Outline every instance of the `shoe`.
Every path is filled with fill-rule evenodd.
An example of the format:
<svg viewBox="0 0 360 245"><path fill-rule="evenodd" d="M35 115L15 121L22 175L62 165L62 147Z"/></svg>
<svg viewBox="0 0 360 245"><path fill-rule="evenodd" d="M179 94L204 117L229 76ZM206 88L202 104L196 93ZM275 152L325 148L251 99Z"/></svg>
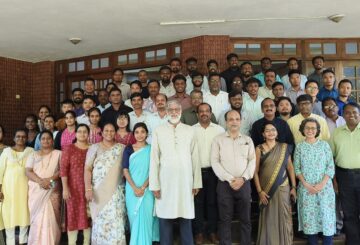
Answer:
<svg viewBox="0 0 360 245"><path fill-rule="evenodd" d="M203 244L204 240L203 235L204 234L200 233L196 235L195 238L195 243L196 245L200 245Z"/></svg>
<svg viewBox="0 0 360 245"><path fill-rule="evenodd" d="M215 244L219 244L219 240L217 234L215 233L211 233L209 236L211 243Z"/></svg>

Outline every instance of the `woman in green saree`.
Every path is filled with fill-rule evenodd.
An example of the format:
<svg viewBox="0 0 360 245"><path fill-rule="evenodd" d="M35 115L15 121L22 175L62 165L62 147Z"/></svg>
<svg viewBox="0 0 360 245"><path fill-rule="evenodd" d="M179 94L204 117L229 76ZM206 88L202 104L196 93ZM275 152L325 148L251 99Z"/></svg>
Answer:
<svg viewBox="0 0 360 245"><path fill-rule="evenodd" d="M257 245L285 245L292 244L293 236L291 205L291 200L296 201L296 185L295 174L291 158L292 147L284 143L280 143L276 141L278 133L274 123L265 123L262 131L265 142L256 147L256 168L254 178L256 188L259 195L260 212L258 232ZM290 179L291 188L289 184Z"/></svg>

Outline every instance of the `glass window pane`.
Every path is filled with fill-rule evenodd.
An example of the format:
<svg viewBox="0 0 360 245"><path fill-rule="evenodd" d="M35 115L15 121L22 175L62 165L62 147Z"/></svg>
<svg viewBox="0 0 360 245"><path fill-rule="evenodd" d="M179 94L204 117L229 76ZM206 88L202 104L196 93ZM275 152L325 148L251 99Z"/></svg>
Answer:
<svg viewBox="0 0 360 245"><path fill-rule="evenodd" d="M270 50L271 54L276 55L282 55L282 44L270 44Z"/></svg>
<svg viewBox="0 0 360 245"><path fill-rule="evenodd" d="M296 55L296 48L297 48L296 44L284 44L284 55Z"/></svg>
<svg viewBox="0 0 360 245"><path fill-rule="evenodd" d="M93 59L92 62L92 69L98 69L99 67L99 60L97 59Z"/></svg>
<svg viewBox="0 0 360 245"><path fill-rule="evenodd" d="M84 81L80 81L80 88L84 89Z"/></svg>
<svg viewBox="0 0 360 245"><path fill-rule="evenodd" d="M156 60L155 59L155 51L147 51L145 54L145 58L147 62L152 61Z"/></svg>
<svg viewBox="0 0 360 245"><path fill-rule="evenodd" d="M136 53L132 53L134 54L129 54L128 59L129 57L129 63L138 63L138 54Z"/></svg>
<svg viewBox="0 0 360 245"><path fill-rule="evenodd" d="M234 52L241 55L244 54L246 54L247 49L247 45L244 43L237 43L235 44L234 45Z"/></svg>
<svg viewBox="0 0 360 245"><path fill-rule="evenodd" d="M71 90L76 89L74 88L79 88L79 82L72 82L71 85Z"/></svg>
<svg viewBox="0 0 360 245"><path fill-rule="evenodd" d="M360 77L360 67L356 67L356 76L359 77Z"/></svg>
<svg viewBox="0 0 360 245"><path fill-rule="evenodd" d="M68 64L68 70L69 72L73 72L76 71L76 63L74 62L72 62Z"/></svg>
<svg viewBox="0 0 360 245"><path fill-rule="evenodd" d="M343 70L343 75L346 77L355 77L355 67L344 67Z"/></svg>
<svg viewBox="0 0 360 245"><path fill-rule="evenodd" d="M101 68L108 67L109 67L109 58L107 57L105 58L101 58L100 61L100 66Z"/></svg>
<svg viewBox="0 0 360 245"><path fill-rule="evenodd" d="M63 72L63 65L61 64L59 64L58 71L60 74Z"/></svg>
<svg viewBox="0 0 360 245"><path fill-rule="evenodd" d="M127 55L119 55L118 58L118 64L120 65L127 64Z"/></svg>
<svg viewBox="0 0 360 245"><path fill-rule="evenodd" d="M60 93L60 99L59 97L60 101L61 103L64 99L64 93Z"/></svg>
<svg viewBox="0 0 360 245"><path fill-rule="evenodd" d="M64 83L62 82L60 82L59 87L59 92L64 92Z"/></svg>
<svg viewBox="0 0 360 245"><path fill-rule="evenodd" d="M166 53L167 55L166 49L159 49L161 50L157 50L156 53L156 58L157 60L161 60L166 59Z"/></svg>
<svg viewBox="0 0 360 245"><path fill-rule="evenodd" d="M310 49L310 53L314 55L322 54L321 44L319 43L310 43L309 45Z"/></svg>
<svg viewBox="0 0 360 245"><path fill-rule="evenodd" d="M358 52L358 45L355 41L354 43L347 43L345 44L346 54L357 54Z"/></svg>
<svg viewBox="0 0 360 245"><path fill-rule="evenodd" d="M324 43L323 46L323 50L324 54L336 54L336 43Z"/></svg>
<svg viewBox="0 0 360 245"><path fill-rule="evenodd" d="M83 71L85 67L85 62L83 61L78 61L77 63L77 67L76 71Z"/></svg>
<svg viewBox="0 0 360 245"><path fill-rule="evenodd" d="M248 44L248 53L249 55L253 55L260 54L261 49L261 45L259 44Z"/></svg>
<svg viewBox="0 0 360 245"><path fill-rule="evenodd" d="M181 50L180 46L176 46L178 47L175 47L175 56L178 57L180 56Z"/></svg>

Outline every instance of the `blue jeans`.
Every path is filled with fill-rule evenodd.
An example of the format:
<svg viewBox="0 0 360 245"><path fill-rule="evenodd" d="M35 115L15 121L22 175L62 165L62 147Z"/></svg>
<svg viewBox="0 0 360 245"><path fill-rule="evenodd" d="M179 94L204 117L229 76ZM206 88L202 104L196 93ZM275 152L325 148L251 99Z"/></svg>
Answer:
<svg viewBox="0 0 360 245"><path fill-rule="evenodd" d="M311 245L318 245L318 235L316 234L314 235L307 235L308 237L308 244ZM333 245L333 236L323 236L323 243L321 244L326 245Z"/></svg>
<svg viewBox="0 0 360 245"><path fill-rule="evenodd" d="M181 245L193 245L193 238L191 220L189 219L180 218L176 219L165 219L159 218L160 232L160 244L163 245L172 245L174 244L173 239L173 222L177 220L179 224L180 230Z"/></svg>

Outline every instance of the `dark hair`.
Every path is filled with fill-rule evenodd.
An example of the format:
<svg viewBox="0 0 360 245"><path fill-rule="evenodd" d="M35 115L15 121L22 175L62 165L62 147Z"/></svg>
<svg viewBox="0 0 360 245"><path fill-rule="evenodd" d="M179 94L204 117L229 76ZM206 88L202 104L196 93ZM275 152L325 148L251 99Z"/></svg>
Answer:
<svg viewBox="0 0 360 245"><path fill-rule="evenodd" d="M233 58L235 57L235 58L239 59L237 54L235 53L229 53L226 58L227 60L228 61Z"/></svg>
<svg viewBox="0 0 360 245"><path fill-rule="evenodd" d="M92 100L95 105L96 103L96 102L93 96L89 95L85 95L83 99L83 103L85 100Z"/></svg>
<svg viewBox="0 0 360 245"><path fill-rule="evenodd" d="M143 128L146 132L148 135L149 131L146 124L142 122L139 122L135 124L133 130L134 133L136 129L139 128Z"/></svg>
<svg viewBox="0 0 360 245"><path fill-rule="evenodd" d="M73 101L70 99L66 99L61 102L61 106L65 104L69 104L73 106L75 106Z"/></svg>
<svg viewBox="0 0 360 245"><path fill-rule="evenodd" d="M319 85L318 81L314 80L315 79L312 79L308 80L305 84L305 88L309 85L307 84L314 83L319 87Z"/></svg>
<svg viewBox="0 0 360 245"><path fill-rule="evenodd" d="M250 86L249 85L254 83L258 84L259 88L261 86L261 82L256 78L254 77L252 77L247 81L246 86Z"/></svg>
<svg viewBox="0 0 360 245"><path fill-rule="evenodd" d="M176 74L178 75L175 75L172 79L173 84L175 84L175 81L180 80L184 81L186 84L186 77L185 76L181 74Z"/></svg>
<svg viewBox="0 0 360 245"><path fill-rule="evenodd" d="M117 87L114 87L110 90L109 95L110 96L113 92L117 91L120 92L121 96L122 95L122 91L116 86Z"/></svg>
<svg viewBox="0 0 360 245"><path fill-rule="evenodd" d="M88 125L81 123L83 124L78 124L75 129L75 132L77 132L80 127L85 127L87 130L89 135L90 133L90 129ZM75 138L72 142L72 143L76 143L77 142L77 138L75 136Z"/></svg>
<svg viewBox="0 0 360 245"><path fill-rule="evenodd" d="M343 110L344 112L346 108L350 106L357 108L360 113L360 108L359 104L358 104L355 102L350 102L343 107Z"/></svg>
<svg viewBox="0 0 360 245"><path fill-rule="evenodd" d="M27 135L25 136L28 137L28 132L26 128L17 128L16 130L15 128L14 134L14 138L18 132L23 132Z"/></svg>
<svg viewBox="0 0 360 245"><path fill-rule="evenodd" d="M165 98L166 102L168 101L168 97L164 94L162 93L157 94L155 97L155 101L158 96L163 96Z"/></svg>
<svg viewBox="0 0 360 245"><path fill-rule="evenodd" d="M53 133L50 131L46 129L43 130L43 131L39 133L39 140L41 140L41 139L44 134L48 134L51 138L52 140L53 138Z"/></svg>
<svg viewBox="0 0 360 245"><path fill-rule="evenodd" d="M161 71L165 70L169 70L171 73L171 68L167 65L163 65L165 66L161 66L159 70L159 73L161 73Z"/></svg>
<svg viewBox="0 0 360 245"><path fill-rule="evenodd" d="M280 96L276 102L276 106L278 106L279 105L281 101L286 100L290 103L291 107L292 105L292 103L289 97L283 96L281 96L281 98Z"/></svg>
<svg viewBox="0 0 360 245"><path fill-rule="evenodd" d="M38 110L39 112L42 108L46 108L50 114L51 112L51 110L49 106L45 105L41 105L41 107L40 105Z"/></svg>
<svg viewBox="0 0 360 245"><path fill-rule="evenodd" d="M231 110L227 111L224 115L225 121L227 121L227 117L228 113L232 111L236 111L240 116L241 119L241 112L236 110Z"/></svg>
<svg viewBox="0 0 360 245"><path fill-rule="evenodd" d="M38 120L37 116L34 114L27 114L25 117L24 124L25 124L27 119L30 118L32 118L34 120L35 124L36 130L39 131ZM27 129L25 126L26 130L27 130Z"/></svg>
<svg viewBox="0 0 360 245"><path fill-rule="evenodd" d="M290 63L290 61L295 60L298 64L299 62L299 60L298 59L294 57L289 57L291 58L288 58L286 62L288 66Z"/></svg>
<svg viewBox="0 0 360 245"><path fill-rule="evenodd" d="M244 61L246 62L242 62L240 66L241 69L244 65L248 65L253 66L251 62L249 61Z"/></svg>
<svg viewBox="0 0 360 245"><path fill-rule="evenodd" d="M188 64L188 63L193 62L197 63L197 59L194 57L190 57L186 59L185 63Z"/></svg>
<svg viewBox="0 0 360 245"><path fill-rule="evenodd" d="M275 81L272 85L272 89L273 89L278 86L283 86L281 87L285 88L284 84L281 82L276 81L276 83Z"/></svg>
<svg viewBox="0 0 360 245"><path fill-rule="evenodd" d="M275 103L274 100L268 97L267 97L263 99L261 103L261 107L263 110L264 104L267 100L272 100L270 101L274 102L275 105Z"/></svg>
<svg viewBox="0 0 360 245"><path fill-rule="evenodd" d="M92 81L92 82L95 86L95 79L91 78L93 77L88 77L83 81L87 82L85 81Z"/></svg>
<svg viewBox="0 0 360 245"><path fill-rule="evenodd" d="M193 71L193 73L192 71L190 77L191 75L191 79L194 79L194 77L201 76L203 79L203 74L197 71Z"/></svg>
<svg viewBox="0 0 360 245"><path fill-rule="evenodd" d="M338 87L339 89L340 85L347 83L349 83L351 85L351 89L353 87L352 82L348 79L343 79L338 83Z"/></svg>
<svg viewBox="0 0 360 245"><path fill-rule="evenodd" d="M195 93L201 94L201 96L203 96L203 92L200 90L193 90L190 92L190 96Z"/></svg>
<svg viewBox="0 0 360 245"><path fill-rule="evenodd" d="M210 73L208 77L209 82L210 81L212 77L217 76L221 77L219 73L217 73L213 72L215 73Z"/></svg>
<svg viewBox="0 0 360 245"><path fill-rule="evenodd" d="M242 93L239 91L232 90L232 92L231 90L228 94L228 99L232 98L238 95L240 95L242 98Z"/></svg>
<svg viewBox="0 0 360 245"><path fill-rule="evenodd" d="M71 114L76 120L76 113L72 110L70 110L66 112L65 111L64 116L66 116L67 114Z"/></svg>
<svg viewBox="0 0 360 245"><path fill-rule="evenodd" d="M334 71L330 69L327 69L322 72L322 76L323 76L328 73L332 73L335 77L335 72Z"/></svg>
<svg viewBox="0 0 360 245"><path fill-rule="evenodd" d="M270 68L271 69L267 69L264 73L264 75L265 75L270 72L273 72L275 75L276 77L277 74L275 70Z"/></svg>
<svg viewBox="0 0 360 245"><path fill-rule="evenodd" d="M106 89L104 88L98 90L98 95L97 93L98 97L101 91L102 92L108 93Z"/></svg>
<svg viewBox="0 0 360 245"><path fill-rule="evenodd" d="M314 66L315 60L320 59L324 62L325 60L323 56L316 56L312 58L312 63Z"/></svg>
<svg viewBox="0 0 360 245"><path fill-rule="evenodd" d="M138 85L141 89L142 87L142 85L140 81L139 80L135 80L130 83L130 87L134 84Z"/></svg>
<svg viewBox="0 0 360 245"><path fill-rule="evenodd" d="M263 57L260 61L261 63L266 60L269 60L271 63L272 61L270 57Z"/></svg>
<svg viewBox="0 0 360 245"><path fill-rule="evenodd" d="M156 79L151 79L148 81L148 85L151 83L157 83L157 84L160 88L160 82Z"/></svg>
<svg viewBox="0 0 360 245"><path fill-rule="evenodd" d="M317 138L320 134L321 128L319 122L314 118L309 117L309 118L304 119L301 123L299 127L299 130L304 137L305 137L304 130L307 123L312 122L316 123L317 132L316 133L315 138Z"/></svg>
<svg viewBox="0 0 360 245"><path fill-rule="evenodd" d="M109 125L113 126L116 132L117 127L111 122L106 122L102 125L101 126L101 131L103 131L106 126Z"/></svg>
<svg viewBox="0 0 360 245"><path fill-rule="evenodd" d="M142 94L138 92L134 92L136 93L131 94L130 99L131 102L134 98L139 97L143 100Z"/></svg>
<svg viewBox="0 0 360 245"><path fill-rule="evenodd" d="M101 111L98 109L100 108L94 107L90 109L89 109L88 113L89 117L91 113L95 111L98 112L98 113L101 117Z"/></svg>
<svg viewBox="0 0 360 245"><path fill-rule="evenodd" d="M217 65L218 67L218 63L215 59L211 59L207 61L207 67L211 66L209 65L213 63Z"/></svg>
<svg viewBox="0 0 360 245"><path fill-rule="evenodd" d="M119 111L121 112L117 115L116 120L117 121L120 117L124 116L126 117L128 121L128 125L126 126L126 130L127 132L131 132L130 127L130 118L129 114L125 111ZM116 127L117 128L118 128L117 124Z"/></svg>
<svg viewBox="0 0 360 245"><path fill-rule="evenodd" d="M54 121L55 123L56 121L56 117L54 115L50 114L46 116L45 115L44 121L46 118L50 118L51 117Z"/></svg>
<svg viewBox="0 0 360 245"><path fill-rule="evenodd" d="M118 71L119 71L123 74L121 75L124 75L124 72L122 68L115 68L114 70L113 68L112 75L113 75Z"/></svg>
<svg viewBox="0 0 360 245"><path fill-rule="evenodd" d="M267 121L262 125L261 132L264 133L265 131L265 129L267 125L271 125L277 129L275 124L271 121Z"/></svg>
<svg viewBox="0 0 360 245"><path fill-rule="evenodd" d="M336 105L338 105L335 99L331 97L327 97L323 99L321 103L322 104L322 108L324 111L325 102L329 101L333 101Z"/></svg>
<svg viewBox="0 0 360 245"><path fill-rule="evenodd" d="M312 103L313 101L311 96L307 94L303 94L299 96L298 96L296 100L297 104L302 103L300 102L308 101Z"/></svg>
<svg viewBox="0 0 360 245"><path fill-rule="evenodd" d="M175 57L174 57L170 60L169 64L170 64L174 61L176 61L180 63L180 66L182 64L181 60L179 58Z"/></svg>
<svg viewBox="0 0 360 245"><path fill-rule="evenodd" d="M212 108L210 104L204 102L202 103L201 103L197 106L196 111L198 114L198 111L200 107L200 106L207 105L209 107L210 111L211 114L212 112Z"/></svg>
<svg viewBox="0 0 360 245"><path fill-rule="evenodd" d="M140 73L143 72L147 73L147 71L143 69L139 71L138 71L137 75L139 76Z"/></svg>
<svg viewBox="0 0 360 245"><path fill-rule="evenodd" d="M108 87L112 85L113 86L115 86L113 88L118 86L113 82L111 82L107 84L105 88L107 92Z"/></svg>
<svg viewBox="0 0 360 245"><path fill-rule="evenodd" d="M75 88L72 90L72 94L74 94L76 92L81 92L84 96L84 90L80 88Z"/></svg>
<svg viewBox="0 0 360 245"><path fill-rule="evenodd" d="M300 70L296 69L293 69L289 71L288 74L289 79L293 74L297 74L301 75L301 74Z"/></svg>

